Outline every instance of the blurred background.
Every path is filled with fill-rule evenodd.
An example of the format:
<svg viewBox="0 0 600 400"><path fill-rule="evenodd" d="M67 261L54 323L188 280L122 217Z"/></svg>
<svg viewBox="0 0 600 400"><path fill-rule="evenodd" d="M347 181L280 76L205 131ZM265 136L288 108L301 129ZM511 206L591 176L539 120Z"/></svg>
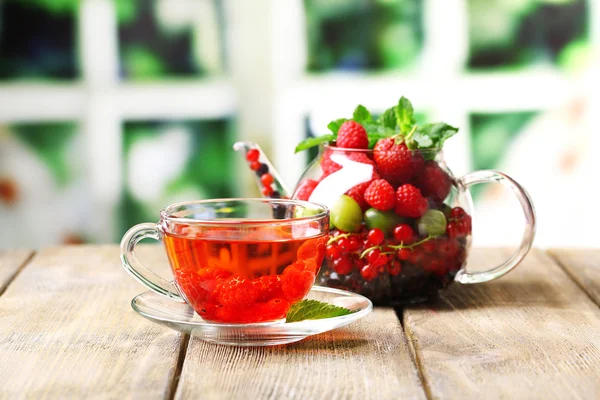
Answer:
<svg viewBox="0 0 600 400"><path fill-rule="evenodd" d="M446 143L445 159L456 175L487 168L504 170L530 191L539 216L536 246L600 246L595 226L600 226L600 215L588 206L598 199L600 100L600 0L54 0L2 0L0 8L0 248L45 246L66 243L115 243L133 223L158 220L158 211L170 202L212 197L259 196L249 173L231 147L234 140L254 140L260 144L292 188L312 155L292 153L296 143L309 135L323 135L330 120L349 116L359 102L377 113L396 103L401 94L409 98L423 117L461 127L459 134ZM480 186L474 192L476 211L474 241L476 245L509 245L519 242L524 219L510 193L494 186Z"/></svg>

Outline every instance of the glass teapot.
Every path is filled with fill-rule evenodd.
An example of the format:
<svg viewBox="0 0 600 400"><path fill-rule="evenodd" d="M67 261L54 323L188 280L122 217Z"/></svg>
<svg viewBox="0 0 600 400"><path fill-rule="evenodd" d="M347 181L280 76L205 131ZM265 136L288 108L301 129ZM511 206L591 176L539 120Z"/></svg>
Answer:
<svg viewBox="0 0 600 400"><path fill-rule="evenodd" d="M490 281L507 273L520 263L529 251L535 234L535 214L532 202L525 189L510 177L500 172L488 170L476 171L456 179L445 163L441 151L413 150L409 159L403 160L405 169L416 171L407 182L401 171L394 167L394 154L386 154L385 150L350 149L321 144L318 156L310 163L292 192L288 191L278 174L257 144L250 142L236 142L233 149L243 153L265 197L291 197L325 205L331 209L331 223L325 257L315 284L361 293L378 305L402 305L426 301L453 282L468 284ZM467 272L465 267L471 244L472 202L469 188L475 184L497 182L510 189L520 202L525 218L525 229L518 249L502 264L483 272ZM393 190L395 205L389 204L389 190Z"/></svg>

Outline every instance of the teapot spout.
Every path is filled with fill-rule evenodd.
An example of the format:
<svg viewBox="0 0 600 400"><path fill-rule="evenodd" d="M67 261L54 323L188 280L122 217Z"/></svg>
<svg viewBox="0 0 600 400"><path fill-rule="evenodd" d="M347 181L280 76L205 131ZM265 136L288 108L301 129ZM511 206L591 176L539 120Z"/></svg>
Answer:
<svg viewBox="0 0 600 400"><path fill-rule="evenodd" d="M263 196L269 198L290 198L291 194L282 181L280 176L262 150L258 144L248 141L239 141L234 143L233 149L243 154L248 165L255 177L256 182L260 189Z"/></svg>

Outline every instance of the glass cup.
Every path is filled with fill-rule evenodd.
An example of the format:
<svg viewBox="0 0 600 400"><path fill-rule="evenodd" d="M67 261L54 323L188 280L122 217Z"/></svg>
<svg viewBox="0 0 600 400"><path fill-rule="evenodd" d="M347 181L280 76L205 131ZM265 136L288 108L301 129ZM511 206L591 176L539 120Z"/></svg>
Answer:
<svg viewBox="0 0 600 400"><path fill-rule="evenodd" d="M132 227L121 240L121 260L124 267L134 278L155 292L179 302L186 301L204 320L222 323L248 323L274 321L284 318L290 306L303 299L310 290L324 258L329 226L329 210L324 206L300 200L274 199L214 199L173 204L161 210L159 223L143 223ZM138 261L134 253L135 245L145 237L164 242L174 279L172 283L159 276Z"/></svg>

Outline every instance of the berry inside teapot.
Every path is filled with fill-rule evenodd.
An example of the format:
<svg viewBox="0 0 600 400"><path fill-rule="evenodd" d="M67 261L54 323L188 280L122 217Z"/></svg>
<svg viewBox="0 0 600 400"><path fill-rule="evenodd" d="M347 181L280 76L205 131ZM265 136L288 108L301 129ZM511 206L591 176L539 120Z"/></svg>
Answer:
<svg viewBox="0 0 600 400"><path fill-rule="evenodd" d="M365 295L378 305L398 305L423 301L434 296L451 282L474 283L495 279L509 271L521 261L530 248L535 229L535 217L531 201L524 189L508 176L494 171L479 171L456 179L443 161L443 143L458 132L457 128L442 122L417 125L411 102L403 96L398 103L375 119L363 105L356 108L351 119L342 118L331 122L328 126L332 133L303 141L296 148L296 152L320 145L319 155L310 164L290 195L258 145L250 142L237 142L234 148L245 152L246 161L255 174L263 195L269 197L291 197L325 205L331 210L331 221L325 259L319 273L317 284L353 291ZM506 262L490 271L469 273L464 269L471 243L472 221L472 203L468 186L484 182L499 182L511 188L523 206L526 223L521 246Z"/></svg>

